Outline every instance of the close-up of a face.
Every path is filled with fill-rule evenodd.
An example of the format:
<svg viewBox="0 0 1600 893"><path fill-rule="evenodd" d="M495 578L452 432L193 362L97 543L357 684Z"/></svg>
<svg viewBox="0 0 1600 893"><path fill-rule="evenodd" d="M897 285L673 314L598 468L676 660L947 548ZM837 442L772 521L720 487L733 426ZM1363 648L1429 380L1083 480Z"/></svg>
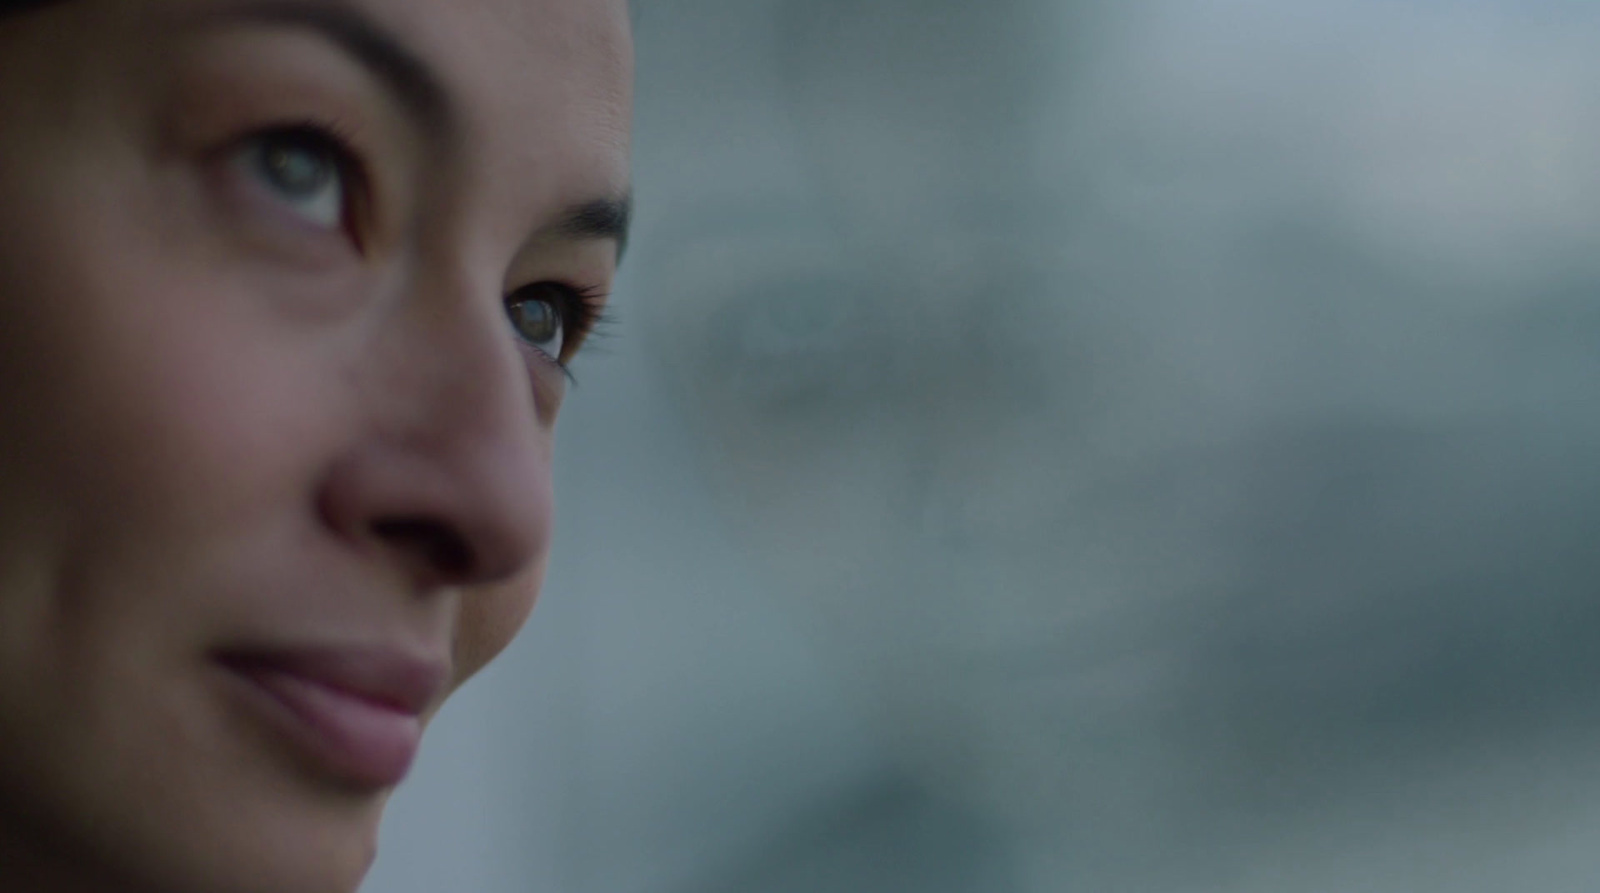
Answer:
<svg viewBox="0 0 1600 893"><path fill-rule="evenodd" d="M606 301L627 224L633 48L624 0L63 0L0 16L0 874L8 891L353 891L371 862L379 815L443 700L507 645L533 608L547 560L552 525L551 447L569 365Z"/></svg>
<svg viewBox="0 0 1600 893"><path fill-rule="evenodd" d="M662 51L645 91L640 176L656 185L638 231L637 271L650 283L642 336L688 419L729 535L760 559L766 595L803 615L877 709L880 733L921 781L994 817L1051 863L1042 873L1135 890L1242 889L1246 867L1270 878L1269 843L1295 841L1288 878L1364 835L1452 852L1500 852L1521 815L1570 816L1496 772L1450 774L1498 752L1546 767L1593 747L1597 507L1600 410L1594 399L1600 184L1588 162L1600 140L1592 92L1596 17L1570 4L875 2L774 3L718 20L717 35L745 34L756 48L711 59ZM1261 889L1436 889L1431 886L1316 886L1285 881ZM1453 823L1477 809L1499 817L1473 832ZM1428 805L1443 790L1466 791L1452 813Z"/></svg>

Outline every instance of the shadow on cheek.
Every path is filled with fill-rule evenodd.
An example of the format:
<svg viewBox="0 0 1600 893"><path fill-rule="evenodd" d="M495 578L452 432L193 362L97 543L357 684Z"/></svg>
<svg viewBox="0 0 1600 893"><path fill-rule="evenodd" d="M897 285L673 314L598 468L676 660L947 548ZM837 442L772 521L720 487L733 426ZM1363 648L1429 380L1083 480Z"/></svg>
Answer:
<svg viewBox="0 0 1600 893"><path fill-rule="evenodd" d="M455 597L462 599L454 641L455 679L453 689L458 688L481 670L507 647L526 623L537 601L544 574L544 562L541 558L536 567L512 581L483 588L479 591L462 593Z"/></svg>

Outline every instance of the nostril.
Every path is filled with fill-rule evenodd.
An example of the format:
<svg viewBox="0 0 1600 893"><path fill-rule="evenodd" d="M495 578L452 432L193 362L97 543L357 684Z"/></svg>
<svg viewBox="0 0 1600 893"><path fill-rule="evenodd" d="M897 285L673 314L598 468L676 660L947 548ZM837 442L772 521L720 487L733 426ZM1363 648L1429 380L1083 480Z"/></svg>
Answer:
<svg viewBox="0 0 1600 893"><path fill-rule="evenodd" d="M436 521L417 518L395 518L376 521L371 525L372 532L380 539L424 565L429 571L451 581L463 580L472 573L475 560L473 550L462 535L449 525Z"/></svg>

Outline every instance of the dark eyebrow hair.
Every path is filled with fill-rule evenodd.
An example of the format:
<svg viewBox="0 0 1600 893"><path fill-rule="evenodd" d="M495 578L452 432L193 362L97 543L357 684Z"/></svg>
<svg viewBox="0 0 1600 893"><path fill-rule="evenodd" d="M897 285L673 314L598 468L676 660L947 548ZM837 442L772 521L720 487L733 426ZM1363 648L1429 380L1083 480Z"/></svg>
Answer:
<svg viewBox="0 0 1600 893"><path fill-rule="evenodd" d="M348 53L396 96L425 134L436 138L455 134L456 114L441 81L428 64L394 35L360 11L344 4L303 0L252 0L236 5L226 6L201 14L198 19L202 24L252 22L300 27L317 32Z"/></svg>
<svg viewBox="0 0 1600 893"><path fill-rule="evenodd" d="M566 238L584 240L611 240L616 242L619 263L626 247L632 208L631 194L624 194L619 196L596 199L571 207L558 218L552 229L557 234Z"/></svg>
<svg viewBox="0 0 1600 893"><path fill-rule="evenodd" d="M340 2L301 0L249 0L201 14L200 23L263 23L307 28L322 35L348 53L398 97L425 135L438 139L455 135L457 114L442 83L431 67L402 41L359 10ZM631 194L626 193L595 199L568 208L549 229L561 237L578 240L614 240L619 263L626 246L632 207Z"/></svg>

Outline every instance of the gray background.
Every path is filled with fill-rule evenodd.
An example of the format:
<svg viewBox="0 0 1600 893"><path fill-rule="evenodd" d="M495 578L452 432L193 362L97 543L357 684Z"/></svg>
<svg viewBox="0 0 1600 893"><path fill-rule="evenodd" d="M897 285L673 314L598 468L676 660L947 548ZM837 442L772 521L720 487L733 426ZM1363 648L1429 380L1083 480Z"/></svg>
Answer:
<svg viewBox="0 0 1600 893"><path fill-rule="evenodd" d="M441 714L412 780L396 795L367 893L805 891L1583 891L1596 888L1600 635L1600 349L1600 11L1579 0L991 0L687 0L639 4L638 227L615 298L616 326L579 362L558 448L559 533L543 600L521 640Z"/></svg>

